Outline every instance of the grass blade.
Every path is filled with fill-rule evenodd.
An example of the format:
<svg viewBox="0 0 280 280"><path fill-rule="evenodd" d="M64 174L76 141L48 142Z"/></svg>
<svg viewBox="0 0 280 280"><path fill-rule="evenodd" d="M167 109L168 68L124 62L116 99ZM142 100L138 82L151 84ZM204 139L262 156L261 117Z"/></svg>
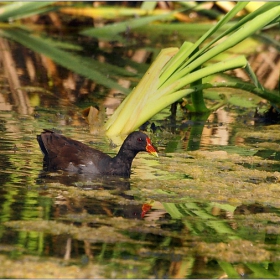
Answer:
<svg viewBox="0 0 280 280"><path fill-rule="evenodd" d="M198 67L202 65L207 61L219 54L234 46L271 22L280 15L280 6L276 6L270 10L263 13L257 16L257 17L243 25L243 26L230 36L226 40L215 46L200 56L189 64L185 66L183 70L175 72L172 76L163 86L167 86L177 80L185 76L191 72Z"/></svg>
<svg viewBox="0 0 280 280"><path fill-rule="evenodd" d="M117 23L106 25L102 27L96 28L92 28L86 29L80 32L81 35L90 36L106 40L112 41L112 39L116 39L116 38L120 39L122 37L116 37L119 33L145 25L149 24L151 22L158 20L163 20L172 19L174 18L173 14L176 12L169 12L171 13L161 15L145 16L147 17L132 19Z"/></svg>
<svg viewBox="0 0 280 280"><path fill-rule="evenodd" d="M83 76L91 79L98 83L107 87L117 89L124 93L128 93L128 89L122 87L117 83L111 79L104 75L99 71L93 69L95 61L93 60L89 63L82 63L83 59L73 54L59 49L49 44L46 44L45 39L31 35L18 29L19 30L3 30L0 32L0 36L3 36L13 40L33 50L34 51L45 55L64 67L73 71Z"/></svg>
<svg viewBox="0 0 280 280"><path fill-rule="evenodd" d="M30 13L34 13L38 14L42 12L40 9L43 7L51 5L51 4L55 2L45 2L41 1L43 2L15 2L11 4L8 4L4 6L1 6L0 11L1 11L0 16L0 21L6 21L25 17L30 15Z"/></svg>

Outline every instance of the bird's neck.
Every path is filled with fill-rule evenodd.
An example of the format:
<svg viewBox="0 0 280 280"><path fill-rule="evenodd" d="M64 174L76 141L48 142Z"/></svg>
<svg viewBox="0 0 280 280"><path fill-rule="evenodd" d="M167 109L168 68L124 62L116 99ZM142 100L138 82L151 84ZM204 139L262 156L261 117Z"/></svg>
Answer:
<svg viewBox="0 0 280 280"><path fill-rule="evenodd" d="M138 152L124 149L122 146L118 153L112 160L113 161L115 166L118 166L118 170L125 175L123 176L130 177L130 172L133 159L134 159Z"/></svg>

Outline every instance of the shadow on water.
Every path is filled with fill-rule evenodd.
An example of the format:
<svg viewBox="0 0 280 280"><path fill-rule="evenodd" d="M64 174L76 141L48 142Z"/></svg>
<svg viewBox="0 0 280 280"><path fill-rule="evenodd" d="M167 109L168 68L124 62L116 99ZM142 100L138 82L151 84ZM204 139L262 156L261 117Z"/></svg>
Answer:
<svg viewBox="0 0 280 280"><path fill-rule="evenodd" d="M65 172L53 173L42 171L37 181L38 184L42 186L42 189L47 189L48 185L52 185L53 182L62 186L72 186L77 194L81 191L85 196L66 197L61 196L59 200L54 203L57 205L62 205L62 210L64 214L75 213L83 213L85 210L87 214L95 215L107 215L116 217L133 218L141 219L145 214L144 207L141 203L134 201L134 197L126 194L126 190L130 190L130 181L127 179L119 178L115 176L95 176L88 174L81 174ZM96 192L103 193L105 197L103 198L96 197L89 195L90 193L95 194ZM119 204L120 200L122 200L124 204ZM105 198L107 194L108 199Z"/></svg>

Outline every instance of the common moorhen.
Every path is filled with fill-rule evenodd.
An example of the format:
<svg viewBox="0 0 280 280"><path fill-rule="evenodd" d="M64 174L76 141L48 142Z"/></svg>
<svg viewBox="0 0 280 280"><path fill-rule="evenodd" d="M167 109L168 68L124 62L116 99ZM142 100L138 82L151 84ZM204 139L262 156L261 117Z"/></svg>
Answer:
<svg viewBox="0 0 280 280"><path fill-rule="evenodd" d="M90 147L78 141L66 137L62 135L46 129L39 135L37 135L37 140L44 155L44 161L48 171L63 170L72 172L96 174L97 175L115 175L125 177L130 177L132 161L139 151L147 151L153 155L157 156L156 150L152 144L150 138L145 134L139 131L129 134L122 145L117 155L113 158L106 154L100 151Z"/></svg>

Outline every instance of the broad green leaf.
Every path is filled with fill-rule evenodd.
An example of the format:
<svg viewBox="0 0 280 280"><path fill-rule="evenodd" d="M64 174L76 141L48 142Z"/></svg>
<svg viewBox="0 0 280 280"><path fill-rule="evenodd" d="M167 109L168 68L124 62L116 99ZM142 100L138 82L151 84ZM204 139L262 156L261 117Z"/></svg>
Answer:
<svg viewBox="0 0 280 280"><path fill-rule="evenodd" d="M50 6L50 5L55 2L47 2L41 1L43 2L13 2L15 3L5 5L0 7L0 21L8 21L25 17L29 16L32 14L39 14L43 12L49 11L49 9L40 9L46 6Z"/></svg>

